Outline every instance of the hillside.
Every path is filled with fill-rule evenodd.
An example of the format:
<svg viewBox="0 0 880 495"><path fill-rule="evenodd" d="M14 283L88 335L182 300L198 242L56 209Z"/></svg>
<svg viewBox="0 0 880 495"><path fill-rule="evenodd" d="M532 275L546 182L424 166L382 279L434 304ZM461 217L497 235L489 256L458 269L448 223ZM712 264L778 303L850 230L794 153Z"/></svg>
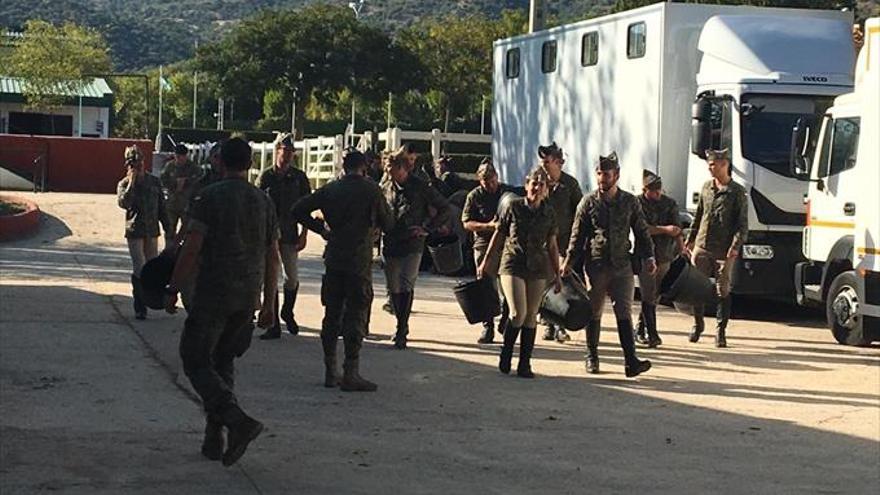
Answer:
<svg viewBox="0 0 880 495"><path fill-rule="evenodd" d="M1 0L0 5L0 26L16 30L28 19L40 18L52 22L71 21L98 29L103 33L111 47L114 62L118 70L128 70L173 62L190 57L197 41L204 42L214 40L238 20L250 16L261 9L296 7L316 1L332 1L345 5L349 0L153 0L146 2L142 0ZM453 13L460 14L481 13L494 17L505 9L526 9L530 0L368 0L360 16L363 22L375 23L390 31L424 17ZM564 21L596 16L609 12L615 0L555 0L547 2L549 16ZM880 14L880 0L858 0L860 16Z"/></svg>

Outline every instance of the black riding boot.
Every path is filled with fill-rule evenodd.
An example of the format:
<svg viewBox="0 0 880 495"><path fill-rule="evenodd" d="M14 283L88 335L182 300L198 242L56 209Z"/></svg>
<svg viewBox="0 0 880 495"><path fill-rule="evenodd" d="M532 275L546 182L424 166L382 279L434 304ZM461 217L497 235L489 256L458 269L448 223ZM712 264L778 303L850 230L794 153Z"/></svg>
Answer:
<svg viewBox="0 0 880 495"><path fill-rule="evenodd" d="M337 338L328 338L322 335L322 345L324 353L325 375L324 382L324 386L328 388L334 388L340 385L340 375L337 368L337 361L336 350Z"/></svg>
<svg viewBox="0 0 880 495"><path fill-rule="evenodd" d="M211 460L222 460L225 441L225 436L221 419L217 416L209 414L206 419L205 433L201 450L202 455Z"/></svg>
<svg viewBox="0 0 880 495"><path fill-rule="evenodd" d="M483 330L477 342L481 344L488 344L494 342L494 318L482 323Z"/></svg>
<svg viewBox="0 0 880 495"><path fill-rule="evenodd" d="M413 302L413 292L405 292L403 293L392 294L392 300L397 321L396 333L393 339L396 348L401 349L405 349L407 345L407 336L409 332L409 319Z"/></svg>
<svg viewBox="0 0 880 495"><path fill-rule="evenodd" d="M521 330L510 323L507 327L504 334L503 343L500 354L499 365L499 369L502 373L506 374L510 372L514 346Z"/></svg>
<svg viewBox="0 0 880 495"><path fill-rule="evenodd" d="M719 348L723 348L727 347L726 338L726 329L729 321L731 310L731 298L729 295L719 300L718 307L716 313L716 340L715 345Z"/></svg>
<svg viewBox="0 0 880 495"><path fill-rule="evenodd" d="M699 341L699 339L705 328L704 313L704 306L700 305L696 305L693 307L694 315L694 326L692 327L692 331L689 336L689 340L691 343L695 343Z"/></svg>
<svg viewBox="0 0 880 495"><path fill-rule="evenodd" d="M530 362L534 347L537 330L534 328L529 328L523 327L521 331L521 341L519 359L517 371L517 376L525 378L535 378L530 366Z"/></svg>
<svg viewBox="0 0 880 495"><path fill-rule="evenodd" d="M147 309L142 300L141 291L141 283L139 277L131 274L132 295L133 299L133 306L135 314L135 318L139 320L145 320L147 313Z"/></svg>
<svg viewBox="0 0 880 495"><path fill-rule="evenodd" d="M285 323L288 332L293 335L297 335L299 331L299 327L294 317L294 309L298 291L299 285L291 289L284 288L284 297L283 304L280 310L280 317Z"/></svg>
<svg viewBox="0 0 880 495"><path fill-rule="evenodd" d="M501 304L501 313L497 330L499 334L503 335L510 322L509 317L509 307L506 301L502 297Z"/></svg>
<svg viewBox="0 0 880 495"><path fill-rule="evenodd" d="M587 350L586 365L586 371L591 374L595 374L599 373L599 368L598 345L600 339L601 325L600 320L593 320L588 323L586 331Z"/></svg>
<svg viewBox="0 0 880 495"><path fill-rule="evenodd" d="M640 360L637 358L635 344L633 337L633 329L631 320L625 319L623 320L618 320L617 324L620 343L625 357L625 373L627 377L634 377L644 372L648 371L651 367L651 362L647 360Z"/></svg>
<svg viewBox="0 0 880 495"><path fill-rule="evenodd" d="M281 335L281 328L280 321L276 314L275 322L273 326L268 328L264 333L259 336L259 339L264 340L280 339ZM275 304L276 312L278 307L278 296L276 292L275 299Z"/></svg>
<svg viewBox="0 0 880 495"><path fill-rule="evenodd" d="M645 310L646 303L643 302L636 327L635 339L637 343L644 345L648 344L646 319Z"/></svg>
<svg viewBox="0 0 880 495"><path fill-rule="evenodd" d="M663 343L659 335L657 328L656 311L656 305L652 304L643 303L641 315L645 326L644 332L647 333L647 337L646 342L648 347L655 348Z"/></svg>

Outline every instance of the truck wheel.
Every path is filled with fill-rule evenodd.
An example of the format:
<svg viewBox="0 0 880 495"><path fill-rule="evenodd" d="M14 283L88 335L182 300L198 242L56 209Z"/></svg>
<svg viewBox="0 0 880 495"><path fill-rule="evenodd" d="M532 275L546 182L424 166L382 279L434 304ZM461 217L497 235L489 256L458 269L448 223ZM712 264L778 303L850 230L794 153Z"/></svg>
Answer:
<svg viewBox="0 0 880 495"><path fill-rule="evenodd" d="M838 275L832 282L826 298L826 314L829 327L832 331L834 337L840 344L853 345L865 345L869 343L864 337L862 317L859 313L861 296L858 290L858 280L855 271L847 271Z"/></svg>

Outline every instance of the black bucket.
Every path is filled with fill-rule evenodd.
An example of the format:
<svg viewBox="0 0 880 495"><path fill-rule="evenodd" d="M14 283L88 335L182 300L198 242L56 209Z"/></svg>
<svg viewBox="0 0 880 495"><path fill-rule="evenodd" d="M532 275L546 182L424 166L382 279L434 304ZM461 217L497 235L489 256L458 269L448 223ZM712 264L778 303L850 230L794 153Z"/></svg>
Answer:
<svg viewBox="0 0 880 495"><path fill-rule="evenodd" d="M485 322L501 313L500 302L497 290L490 278L484 278L457 284L453 291L458 302L469 324Z"/></svg>
<svg viewBox="0 0 880 495"><path fill-rule="evenodd" d="M173 256L165 254L160 255L148 261L142 269L140 278L141 284L141 297L143 302L148 308L155 309L164 309L165 295L164 289L170 282L176 259Z"/></svg>
<svg viewBox="0 0 880 495"><path fill-rule="evenodd" d="M457 235L448 236L430 239L426 243L437 273L448 275L453 274L461 270L464 264L463 259L461 242Z"/></svg>
<svg viewBox="0 0 880 495"><path fill-rule="evenodd" d="M669 270L661 282L660 289L662 296L681 305L701 305L713 303L717 297L714 283L689 262L687 258L680 256L671 263Z"/></svg>
<svg viewBox="0 0 880 495"><path fill-rule="evenodd" d="M592 318L592 311L589 298L584 284L577 275L573 273L562 278L562 290L557 294L552 285L545 291L539 311L542 317L547 321L563 327L568 330L582 330Z"/></svg>

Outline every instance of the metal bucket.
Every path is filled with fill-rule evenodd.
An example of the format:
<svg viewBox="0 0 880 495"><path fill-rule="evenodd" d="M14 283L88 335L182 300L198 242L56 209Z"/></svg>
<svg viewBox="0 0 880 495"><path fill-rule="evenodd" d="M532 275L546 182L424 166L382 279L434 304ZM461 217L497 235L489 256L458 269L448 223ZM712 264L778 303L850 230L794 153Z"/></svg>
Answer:
<svg viewBox="0 0 880 495"><path fill-rule="evenodd" d="M453 290L457 301L469 324L485 322L501 313L500 300L495 286L490 278L482 278L476 280L458 283Z"/></svg>
<svg viewBox="0 0 880 495"><path fill-rule="evenodd" d="M434 264L436 271L441 274L448 275L453 274L461 270L464 264L463 259L461 241L457 235L452 235L427 240L426 244Z"/></svg>
<svg viewBox="0 0 880 495"><path fill-rule="evenodd" d="M552 285L545 290L539 312L544 319L550 322L563 327L568 330L582 330L592 318L592 309L585 285L576 274L572 273L562 278L562 290L557 294Z"/></svg>
<svg viewBox="0 0 880 495"><path fill-rule="evenodd" d="M716 299L716 292L714 284L711 280L693 266L687 258L680 256L671 263L670 268L660 284L660 291L662 296L682 306L712 304Z"/></svg>

